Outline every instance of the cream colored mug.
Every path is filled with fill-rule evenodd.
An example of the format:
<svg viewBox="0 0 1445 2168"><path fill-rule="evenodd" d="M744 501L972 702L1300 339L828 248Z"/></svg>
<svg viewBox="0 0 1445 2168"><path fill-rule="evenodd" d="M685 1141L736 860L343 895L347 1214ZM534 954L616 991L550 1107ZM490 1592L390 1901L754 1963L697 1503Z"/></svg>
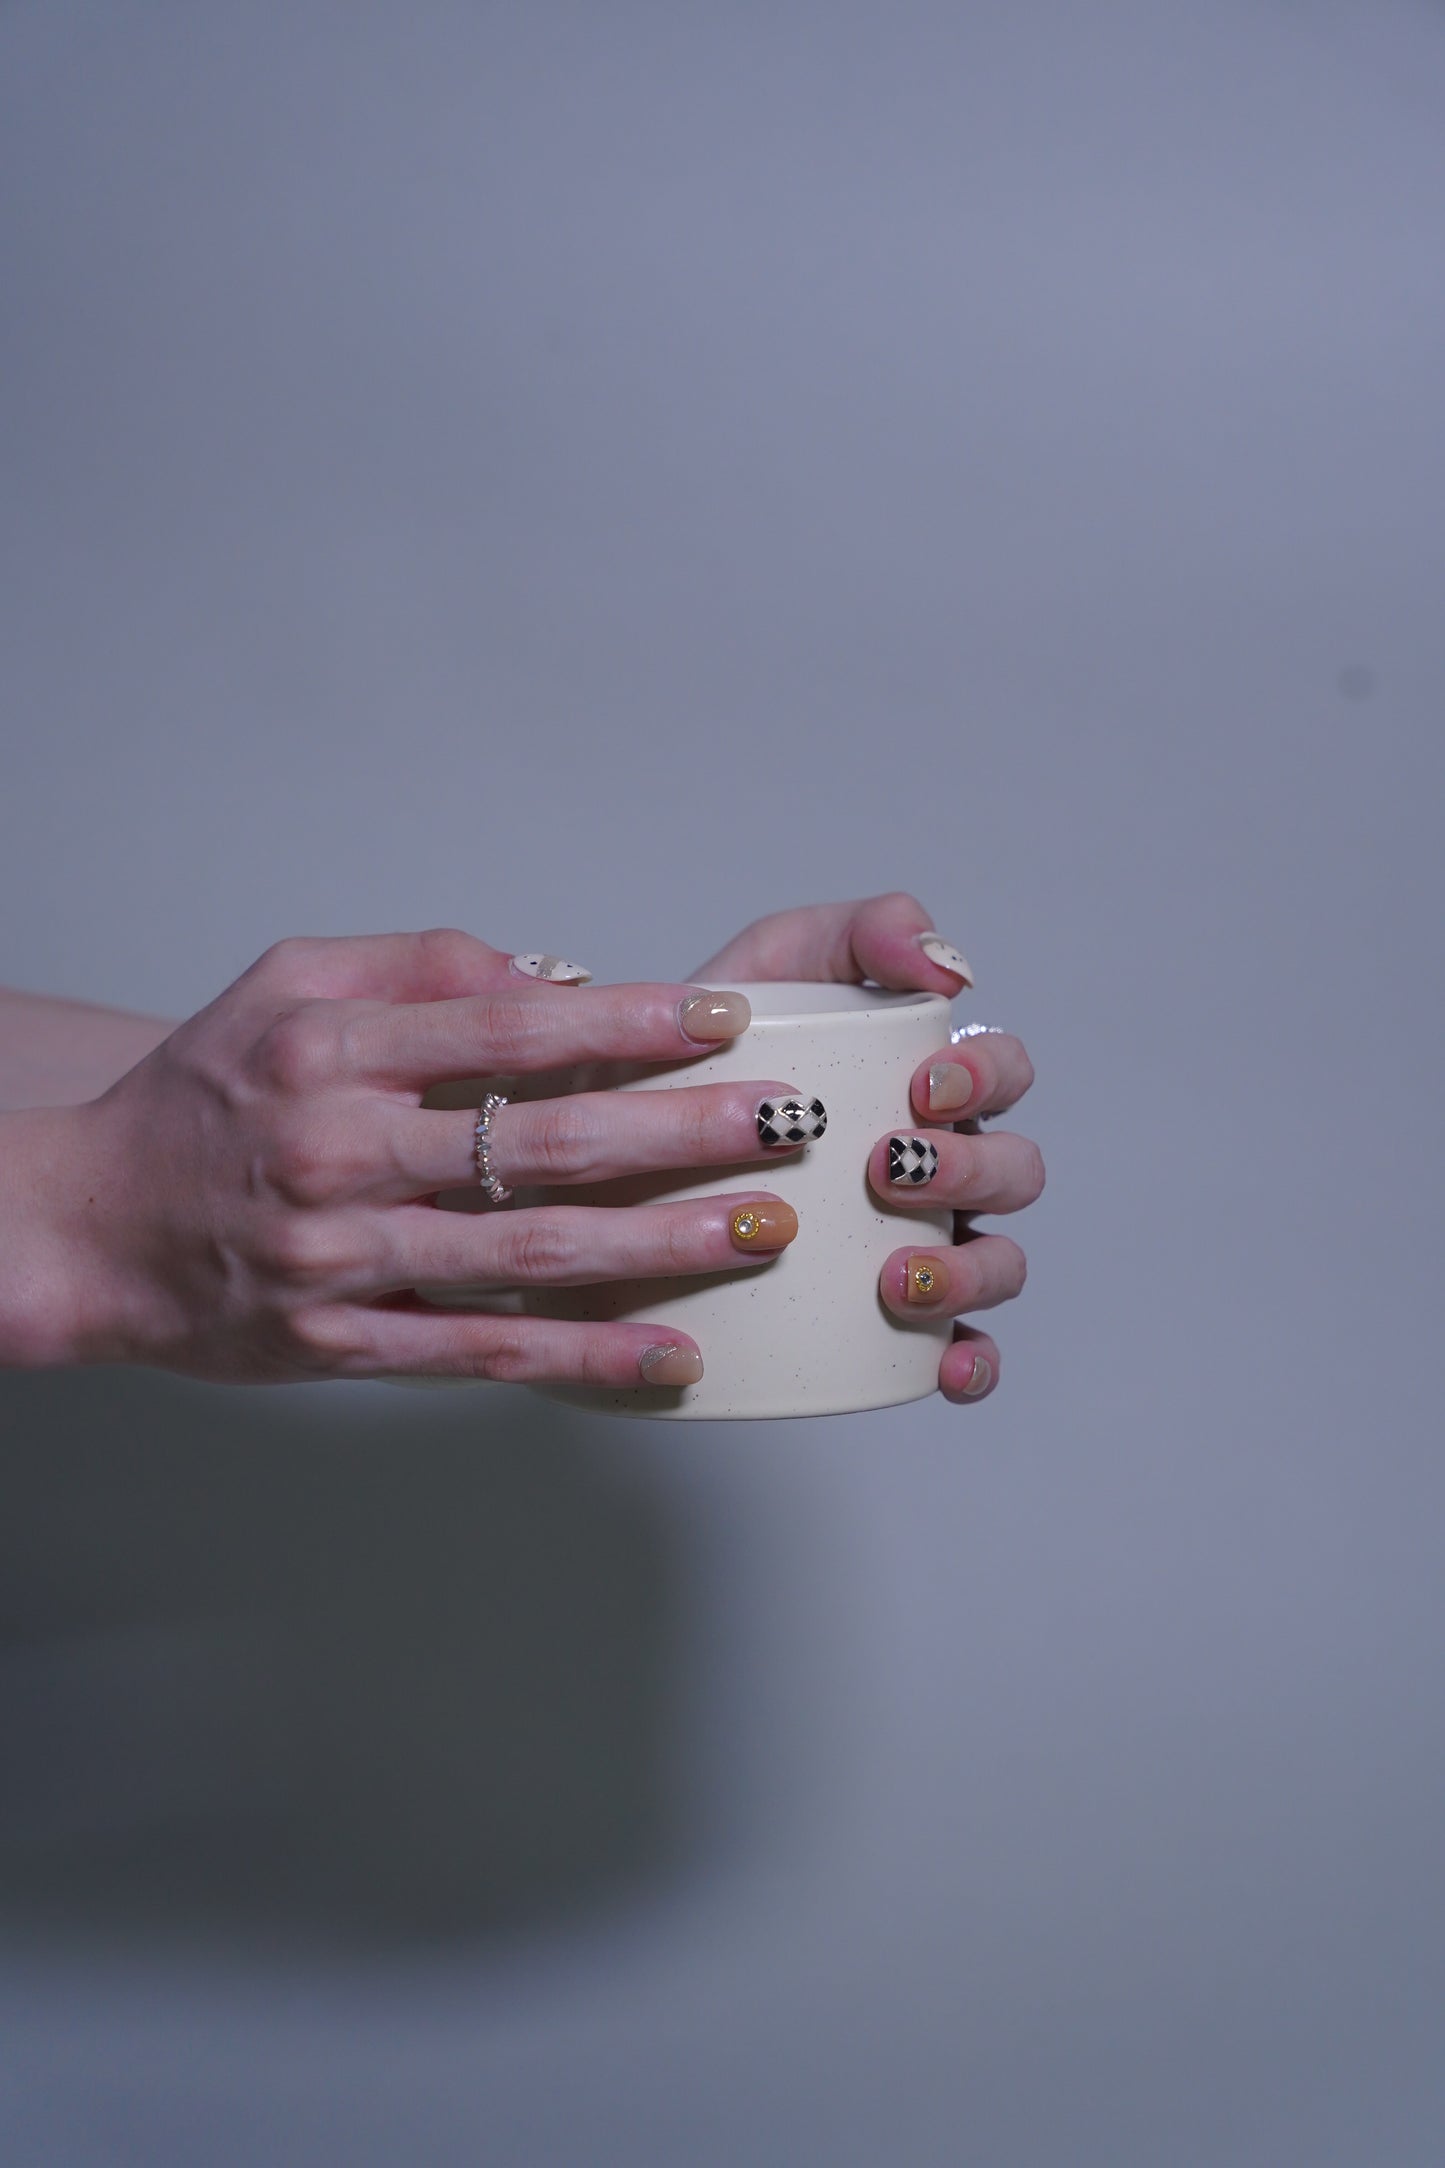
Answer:
<svg viewBox="0 0 1445 2168"><path fill-rule="evenodd" d="M911 1075L949 1040L949 1004L940 994L813 982L738 983L753 1010L745 1033L675 1067L657 1067L616 1087L625 1091L679 1088L736 1077L776 1079L824 1103L828 1123L822 1137L775 1163L651 1174L568 1191L568 1201L625 1204L658 1198L680 1200L758 1187L774 1190L798 1211L799 1235L774 1261L700 1276L523 1290L519 1306L525 1313L581 1320L642 1320L692 1336L701 1350L706 1373L696 1384L678 1389L593 1387L559 1383L532 1387L544 1396L601 1412L674 1420L760 1419L858 1412L919 1399L935 1391L940 1358L951 1337L952 1319L901 1322L882 1303L877 1281L884 1259L898 1247L952 1242L951 1211L890 1208L867 1184L866 1162L873 1143L891 1130L916 1130L909 1094Z"/></svg>

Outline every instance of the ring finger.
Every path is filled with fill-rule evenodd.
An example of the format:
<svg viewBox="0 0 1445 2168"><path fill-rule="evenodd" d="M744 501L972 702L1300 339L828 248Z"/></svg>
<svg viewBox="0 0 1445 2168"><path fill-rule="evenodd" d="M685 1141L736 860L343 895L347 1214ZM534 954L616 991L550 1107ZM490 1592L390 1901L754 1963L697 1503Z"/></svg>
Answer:
<svg viewBox="0 0 1445 2168"><path fill-rule="evenodd" d="M385 1229L385 1246L365 1288L349 1290L352 1299L370 1299L407 1290L499 1289L530 1285L576 1286L616 1279L654 1279L714 1272L774 1257L795 1238L799 1224L793 1208L773 1193L754 1189L684 1202L634 1206L624 1210L587 1206L543 1206L480 1216L409 1204L378 1216Z"/></svg>

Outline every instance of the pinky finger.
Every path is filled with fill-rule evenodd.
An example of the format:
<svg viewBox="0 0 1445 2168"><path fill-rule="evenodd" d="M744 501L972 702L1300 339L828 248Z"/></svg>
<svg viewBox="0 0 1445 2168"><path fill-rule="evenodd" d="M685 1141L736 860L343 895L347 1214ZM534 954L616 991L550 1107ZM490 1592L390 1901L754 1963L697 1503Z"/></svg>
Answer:
<svg viewBox="0 0 1445 2168"><path fill-rule="evenodd" d="M977 1401L989 1395L997 1384L1000 1364L997 1345L989 1335L966 1326L955 1326L953 1342L943 1355L939 1378L940 1389L946 1399L955 1404Z"/></svg>
<svg viewBox="0 0 1445 2168"><path fill-rule="evenodd" d="M423 1303L327 1309L308 1318L305 1335L311 1359L337 1376L431 1376L513 1383L567 1382L624 1388L646 1385L675 1388L696 1382L704 1373L700 1351L688 1336L649 1326L563 1321L493 1313L437 1311Z"/></svg>

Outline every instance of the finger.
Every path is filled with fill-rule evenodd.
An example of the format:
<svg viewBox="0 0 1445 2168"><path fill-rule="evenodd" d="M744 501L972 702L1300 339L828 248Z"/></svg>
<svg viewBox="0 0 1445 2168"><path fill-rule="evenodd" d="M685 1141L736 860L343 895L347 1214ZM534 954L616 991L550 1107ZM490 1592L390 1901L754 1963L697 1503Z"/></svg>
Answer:
<svg viewBox="0 0 1445 2168"><path fill-rule="evenodd" d="M1010 1034L989 1032L944 1048L913 1074L910 1087L911 1103L924 1118L951 1122L1007 1110L1021 1099L1034 1081L1034 1067L1021 1041Z"/></svg>
<svg viewBox="0 0 1445 2168"><path fill-rule="evenodd" d="M412 933L335 937L292 937L274 944L244 976L292 998L331 999L375 999L406 1002L432 1001L480 994L508 983L508 954L459 929L439 928Z"/></svg>
<svg viewBox="0 0 1445 2168"><path fill-rule="evenodd" d="M690 1336L654 1325L558 1321L481 1313L447 1314L415 1302L381 1307L336 1306L307 1317L305 1338L313 1359L330 1374L350 1377L427 1375L517 1383L553 1381L622 1388L683 1386L703 1375L702 1354Z"/></svg>
<svg viewBox="0 0 1445 2168"><path fill-rule="evenodd" d="M943 1354L939 1376L940 1391L951 1403L962 1404L987 1397L997 1386L1000 1366L998 1347L990 1336L965 1326L955 1326L953 1343Z"/></svg>
<svg viewBox="0 0 1445 2168"><path fill-rule="evenodd" d="M874 1144L868 1159L868 1180L875 1193L895 1206L934 1209L943 1204L968 1213L1011 1213L1034 1203L1044 1188L1045 1170L1041 1153L1033 1140L1007 1131L965 1136L937 1129L922 1133L905 1130L892 1133Z"/></svg>
<svg viewBox="0 0 1445 2168"><path fill-rule="evenodd" d="M795 1153L822 1135L827 1117L820 1098L784 1083L763 1081L654 1091L580 1093L533 1101L512 1101L493 1114L488 1133L490 1169L506 1187L587 1183L661 1169L741 1164ZM381 1199L408 1199L469 1183L474 1177L474 1110L459 1113L389 1106L385 1112L386 1134L376 1153L377 1174L367 1193Z"/></svg>
<svg viewBox="0 0 1445 2168"><path fill-rule="evenodd" d="M895 1316L913 1321L945 1314L956 1315L994 1308L1020 1295L1027 1277L1027 1261L1019 1245L1004 1235L981 1235L955 1247L933 1247L894 1251L883 1267L879 1283L884 1304Z"/></svg>
<svg viewBox="0 0 1445 2168"><path fill-rule="evenodd" d="M557 986L511 980L507 990L472 999L374 1006L354 1012L345 1020L338 1054L343 1071L360 1080L413 1090L449 1079L497 1074L517 1075L593 1059L674 1061L740 1035L752 1018L743 996L680 984L630 984L595 987Z"/></svg>
<svg viewBox="0 0 1445 2168"><path fill-rule="evenodd" d="M797 1236L798 1218L792 1207L770 1190L747 1189L706 1199L626 1207L542 1206L478 1214L407 1205L377 1216L385 1228L385 1251L362 1293L377 1296L408 1289L468 1287L498 1289L530 1285L577 1286L619 1279L671 1278L720 1271L776 1256Z"/></svg>
<svg viewBox="0 0 1445 2168"><path fill-rule="evenodd" d="M795 979L856 983L868 978L888 988L936 991L951 995L973 983L972 972L961 952L934 928L927 909L910 893L893 892L864 900L815 905L771 914L750 925L702 968L700 975L717 979Z"/></svg>

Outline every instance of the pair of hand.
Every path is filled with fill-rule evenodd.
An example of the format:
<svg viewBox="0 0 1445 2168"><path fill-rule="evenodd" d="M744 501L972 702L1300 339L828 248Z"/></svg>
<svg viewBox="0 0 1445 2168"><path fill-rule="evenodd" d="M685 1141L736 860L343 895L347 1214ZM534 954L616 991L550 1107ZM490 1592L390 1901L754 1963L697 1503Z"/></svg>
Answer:
<svg viewBox="0 0 1445 2168"><path fill-rule="evenodd" d="M773 1167L801 1146L763 1142L762 1103L809 1095L807 1080L768 1078L650 1093L591 1089L619 1065L675 1062L747 1027L746 1003L688 982L599 986L548 982L537 966L461 932L282 942L104 1093L84 1106L38 1110L37 1151L48 1218L29 1273L29 1352L36 1360L138 1361L215 1379L254 1381L417 1373L472 1378L675 1385L700 1376L704 1352L685 1336L634 1323L583 1323L432 1307L415 1290L587 1283L765 1265L796 1232L796 1217L771 1183ZM1029 1087L1033 1069L1017 1039L992 1034L945 1047L914 1076L901 1134L937 1147L937 1175L916 1191L890 1182L888 1137L873 1146L868 1180L892 1206L951 1204L960 1215L1015 1212L1035 1199L1044 1179L1037 1146L1010 1133L962 1134L951 1125L1011 1107ZM967 969L910 896L784 912L758 921L698 970L697 979L837 979L956 994ZM975 1235L963 1217L955 1246L897 1251L881 1269L882 1299L900 1318L987 1310L1021 1291L1025 1257L1005 1235ZM556 1189L556 1202L472 1213L436 1210L436 1196L474 1182L472 1112L424 1105L435 1086L477 1076L526 1077L531 1094L499 1110L489 1139L492 1170L504 1184ZM709 1199L608 1209L567 1204L566 1186L644 1171L751 1161L766 1169L765 1184ZM940 1387L950 1399L979 1398L998 1380L998 1349L987 1334L959 1325L941 1361Z"/></svg>

